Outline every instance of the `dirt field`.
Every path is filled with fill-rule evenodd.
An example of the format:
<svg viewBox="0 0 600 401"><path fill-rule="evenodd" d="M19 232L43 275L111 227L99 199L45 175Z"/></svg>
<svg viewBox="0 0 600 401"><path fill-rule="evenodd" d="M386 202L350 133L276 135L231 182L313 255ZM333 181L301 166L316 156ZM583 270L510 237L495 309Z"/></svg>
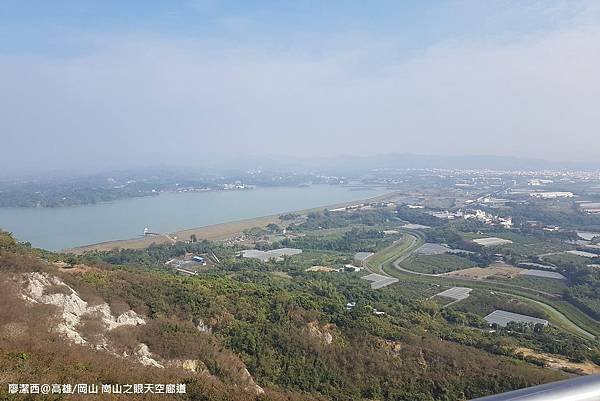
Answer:
<svg viewBox="0 0 600 401"><path fill-rule="evenodd" d="M54 266L59 268L59 271L63 272L72 273L84 273L93 270L99 270L96 268L94 268L84 264L77 264L72 267L68 264L64 262L54 262L53 264Z"/></svg>
<svg viewBox="0 0 600 401"><path fill-rule="evenodd" d="M503 263L495 263L486 268L475 267L451 272L446 274L447 276L458 277L458 278L462 277L470 279L486 279L491 277L508 278L513 278L519 275L523 269Z"/></svg>
<svg viewBox="0 0 600 401"><path fill-rule="evenodd" d="M338 270L331 267L325 266L313 266L305 270L308 272L333 272Z"/></svg>
<svg viewBox="0 0 600 401"><path fill-rule="evenodd" d="M563 357L555 355L537 352L527 348L522 347L515 350L515 354L527 357L533 357L544 361L548 367L555 369L564 369L571 372L576 372L587 375L594 374L600 374L600 366L588 361L579 363L569 361Z"/></svg>

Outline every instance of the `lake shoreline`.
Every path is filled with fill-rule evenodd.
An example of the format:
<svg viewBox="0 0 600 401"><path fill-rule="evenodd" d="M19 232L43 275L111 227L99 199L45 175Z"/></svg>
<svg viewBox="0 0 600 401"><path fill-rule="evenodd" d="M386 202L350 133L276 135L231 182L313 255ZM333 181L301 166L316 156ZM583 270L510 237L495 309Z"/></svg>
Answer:
<svg viewBox="0 0 600 401"><path fill-rule="evenodd" d="M136 238L105 241L97 243L67 248L58 252L65 253L81 254L94 251L108 251L116 249L142 249L154 244L160 244L173 243L175 237L179 240L189 239L191 235L196 235L199 241L204 240L220 240L225 239L243 231L255 227L259 227L263 228L272 223L280 225L286 225L279 217L282 214L290 213L303 214L328 209L344 207L361 203L383 201L388 200L398 195L398 191L390 191L389 193L369 198L328 205L276 214L232 221L193 228L181 230L170 233L164 233Z"/></svg>

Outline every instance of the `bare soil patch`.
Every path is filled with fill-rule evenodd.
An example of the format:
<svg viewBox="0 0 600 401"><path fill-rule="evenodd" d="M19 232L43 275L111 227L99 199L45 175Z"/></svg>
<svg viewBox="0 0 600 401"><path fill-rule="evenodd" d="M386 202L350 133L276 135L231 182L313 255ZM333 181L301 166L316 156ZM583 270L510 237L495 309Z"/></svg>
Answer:
<svg viewBox="0 0 600 401"><path fill-rule="evenodd" d="M454 277L462 277L470 279L485 279L494 277L499 278L510 279L519 276L523 269L503 263L495 263L485 268L477 267L469 268L448 273L446 275Z"/></svg>
<svg viewBox="0 0 600 401"><path fill-rule="evenodd" d="M600 374L600 367L592 362L588 361L584 362L571 362L563 357L551 354L543 353L538 352L528 348L520 347L515 350L515 354L524 357L531 357L543 361L547 367L585 375Z"/></svg>

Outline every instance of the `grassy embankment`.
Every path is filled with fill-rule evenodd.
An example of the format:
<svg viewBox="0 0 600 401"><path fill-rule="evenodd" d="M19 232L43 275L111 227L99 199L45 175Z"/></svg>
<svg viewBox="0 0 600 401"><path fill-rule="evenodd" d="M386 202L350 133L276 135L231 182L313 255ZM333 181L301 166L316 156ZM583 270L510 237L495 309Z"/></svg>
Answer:
<svg viewBox="0 0 600 401"><path fill-rule="evenodd" d="M178 231L173 233L169 233L169 237L176 237L180 240L188 239L194 234L198 239L217 240L221 240L235 235L249 229L257 227L263 228L272 223L276 224L282 227L289 225L290 221L280 219L280 214L276 214L224 223L189 229ZM157 235L138 238L110 241L82 246L64 250L65 253L83 254L88 251L109 251L115 249L143 249L153 244L161 244L173 242L165 235ZM385 201L390 199L398 194L392 191L391 193L371 198L360 200L290 212L296 214L304 214L352 205L359 203Z"/></svg>

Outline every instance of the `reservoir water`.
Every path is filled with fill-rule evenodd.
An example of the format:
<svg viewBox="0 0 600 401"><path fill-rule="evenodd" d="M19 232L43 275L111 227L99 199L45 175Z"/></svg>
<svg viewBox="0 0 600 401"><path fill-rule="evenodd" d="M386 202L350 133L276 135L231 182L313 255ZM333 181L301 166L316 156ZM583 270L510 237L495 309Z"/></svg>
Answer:
<svg viewBox="0 0 600 401"><path fill-rule="evenodd" d="M285 187L230 191L214 191L186 193L164 193L157 196L127 199L112 202L81 206L53 208L0 208L0 228L12 232L17 239L31 242L33 246L51 250L56 250L113 240L140 237L145 227L158 232L169 232L227 222L346 202L373 197L389 192L383 188L373 189L350 188L341 186L316 185L307 187Z"/></svg>

